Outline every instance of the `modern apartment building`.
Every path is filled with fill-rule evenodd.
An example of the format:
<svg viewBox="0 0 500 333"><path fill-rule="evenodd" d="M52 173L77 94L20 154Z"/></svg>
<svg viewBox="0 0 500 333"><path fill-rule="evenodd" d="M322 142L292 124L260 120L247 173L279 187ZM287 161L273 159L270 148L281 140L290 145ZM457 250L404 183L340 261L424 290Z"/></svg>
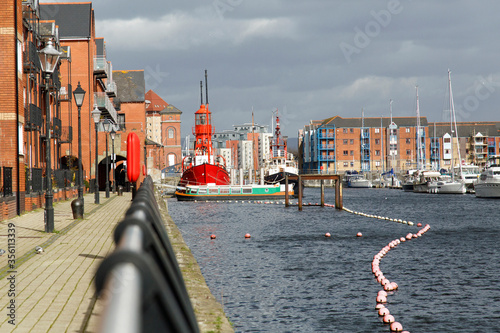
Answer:
<svg viewBox="0 0 500 333"><path fill-rule="evenodd" d="M342 173L348 170L354 170L366 172L380 172L392 169L399 171L421 168L447 169L458 163L473 163L477 165L484 165L489 155L500 154L500 122L466 122L457 124L458 140L454 136L449 123L429 123L425 117L421 117L419 123L416 117L344 118L337 116L319 121L312 121L299 131L299 159L303 173Z"/></svg>

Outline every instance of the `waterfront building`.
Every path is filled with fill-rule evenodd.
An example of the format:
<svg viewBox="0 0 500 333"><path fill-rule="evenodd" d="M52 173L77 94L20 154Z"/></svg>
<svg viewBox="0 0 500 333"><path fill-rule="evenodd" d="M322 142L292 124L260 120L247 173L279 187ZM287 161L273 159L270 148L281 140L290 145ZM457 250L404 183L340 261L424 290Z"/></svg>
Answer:
<svg viewBox="0 0 500 333"><path fill-rule="evenodd" d="M439 170L443 168L447 169L458 163L467 163L485 166L488 156L500 153L500 122L467 122L457 123L458 140L452 135L450 123L429 123L426 117L420 117L420 122L414 117L347 118L336 116L320 121L312 121L299 131L299 160L303 173L343 173L350 170L379 173L391 170L403 172L412 169L423 168ZM460 142L460 154L462 161L458 160L458 147ZM452 155L451 149L452 145L454 150ZM453 154L455 160L450 159Z"/></svg>
<svg viewBox="0 0 500 333"><path fill-rule="evenodd" d="M180 129L182 112L174 106L167 103L151 89L145 94L146 102L146 137L149 141L147 153L148 170L152 170L154 168L162 170L166 167L173 167L174 170L179 170L182 157L181 148L181 131Z"/></svg>
<svg viewBox="0 0 500 333"><path fill-rule="evenodd" d="M100 179L98 186L104 191L106 166L110 175L109 180L113 181L111 149L115 148L116 160L126 160L126 135L135 128L139 132L144 128L144 134L139 135L143 143L145 139L145 122L144 71L131 74L136 88L140 88L132 98L124 84L120 85L123 90L120 94L116 78L132 71L113 71L111 62L107 57L105 38L95 36L95 15L91 2L78 2L39 4L38 0L15 1L13 6L1 6L0 11L0 43L4 49L0 69L2 77L0 84L0 131L3 137L0 159L0 205L2 209L0 221L43 206L46 187L45 173L51 170L54 201L74 197L76 192L79 157L78 143L81 142L81 162L85 189L91 189L97 173ZM95 126L90 113L97 107L101 112L101 120L109 120L114 128L124 130L116 135L114 147L108 134L104 132L102 126L98 126L98 169L95 168L95 149L96 143ZM40 51L50 45L61 54L52 74L45 78L39 56ZM72 94L79 85L86 92L79 112ZM80 113L81 131L79 136L78 125ZM141 163L145 162L141 153ZM106 148L106 136L109 142Z"/></svg>

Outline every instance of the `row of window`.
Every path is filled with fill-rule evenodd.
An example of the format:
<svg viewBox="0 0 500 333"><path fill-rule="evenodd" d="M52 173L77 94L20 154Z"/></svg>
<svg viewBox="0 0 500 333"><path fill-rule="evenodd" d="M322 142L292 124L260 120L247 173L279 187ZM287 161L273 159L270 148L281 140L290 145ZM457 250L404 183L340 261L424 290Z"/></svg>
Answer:
<svg viewBox="0 0 500 333"><path fill-rule="evenodd" d="M343 128L343 133L354 133L354 128ZM397 134L397 130L396 129L392 129L390 134L392 135L396 135ZM380 128L374 128L374 133L380 133ZM410 133L410 127L405 127L407 128L404 128L406 133ZM365 129L365 131L369 131L369 129ZM403 129L402 127L401 130Z"/></svg>
<svg viewBox="0 0 500 333"><path fill-rule="evenodd" d="M354 167L354 162L343 162L343 166L345 167L349 167L350 164L350 167ZM375 161L375 166L379 166L381 165L380 161Z"/></svg>
<svg viewBox="0 0 500 333"><path fill-rule="evenodd" d="M343 144L345 145L349 144L351 145L355 144L355 140L353 139L343 139ZM412 139L410 138L406 138L405 141L406 144L410 144L412 143ZM375 145L379 145L381 142L381 140L379 139L374 139L374 143ZM447 142L445 138L445 143L449 142L449 139ZM421 141L424 142L424 140Z"/></svg>

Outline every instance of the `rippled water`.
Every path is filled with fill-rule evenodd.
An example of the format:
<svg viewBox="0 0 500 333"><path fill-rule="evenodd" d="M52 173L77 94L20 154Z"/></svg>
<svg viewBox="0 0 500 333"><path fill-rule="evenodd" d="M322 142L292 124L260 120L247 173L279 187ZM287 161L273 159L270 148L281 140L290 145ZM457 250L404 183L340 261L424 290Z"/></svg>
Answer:
<svg viewBox="0 0 500 333"><path fill-rule="evenodd" d="M377 293L381 288L372 275L370 266L373 256L393 239L418 231L417 227L363 217L330 208L306 207L300 212L294 207L248 203L186 203L169 199L169 212L180 229L187 244L191 249L214 296L220 301L237 332L389 332L388 326L383 324L374 308ZM472 195L437 195L406 193L400 190L378 189L344 189L344 205L352 210L429 224L432 229L420 238L401 244L381 260L381 268L387 278L398 283L400 289L389 296L387 306L396 319L409 332L500 332L500 200L477 199ZM319 202L319 189L306 189L304 202ZM327 189L326 200L333 203L334 189ZM356 238L356 232L362 232L364 237ZM243 238L246 233L252 234L250 239ZM218 236L214 241L209 238L211 234ZM331 234L330 239L324 236L327 231Z"/></svg>

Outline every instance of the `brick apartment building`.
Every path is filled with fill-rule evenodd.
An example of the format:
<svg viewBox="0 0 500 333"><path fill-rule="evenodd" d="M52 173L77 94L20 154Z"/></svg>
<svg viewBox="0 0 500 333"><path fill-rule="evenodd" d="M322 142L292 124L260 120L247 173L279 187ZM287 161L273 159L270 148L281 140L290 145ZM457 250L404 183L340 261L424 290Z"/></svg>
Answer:
<svg viewBox="0 0 500 333"><path fill-rule="evenodd" d="M129 132L137 132L142 143L146 138L145 83L143 71L113 71L111 62L107 59L105 39L95 35L95 15L91 2L78 2L39 4L37 0L10 1L0 7L0 43L3 48L3 55L0 59L2 79L0 83L0 134L2 138L0 149L0 220L43 206L46 183L44 179L49 161L46 148L50 147L52 185L55 201L76 196L78 156L78 109L72 94L78 85L86 92L81 109L81 135L83 175L86 189L99 174L99 188L104 191L106 164L109 169L109 180L124 181L123 173L126 157L126 139ZM46 81L39 58L40 50L51 44L61 55L53 73ZM101 111L98 138L98 170L95 170L95 127L91 114L95 107ZM106 118L117 132L114 147L108 134L103 131L102 123ZM117 173L113 176L111 149L115 148L117 162ZM108 158L106 158L106 136L108 140ZM47 130L47 118L51 122ZM141 153L141 165L145 162Z"/></svg>
<svg viewBox="0 0 500 333"><path fill-rule="evenodd" d="M148 143L147 153L148 169L154 168L162 170L169 166L173 171L178 171L182 160L181 143L181 131L180 129L182 112L174 106L167 103L153 91L149 90L146 94L146 127Z"/></svg>
<svg viewBox="0 0 500 333"><path fill-rule="evenodd" d="M484 166L491 155L500 154L500 122L457 122L458 140L451 137L450 123L429 123L425 117L420 117L420 127L416 117L346 118L337 116L320 121L312 121L299 132L299 164L305 173L342 173L349 170L354 170L366 172L378 172L390 170L401 171L417 168L417 164L420 159L422 167L438 169L449 169L452 164L465 163ZM458 146L460 149L461 162L458 158ZM417 136L417 128L421 129ZM420 136L421 144L417 144ZM451 155L451 146L454 150Z"/></svg>

